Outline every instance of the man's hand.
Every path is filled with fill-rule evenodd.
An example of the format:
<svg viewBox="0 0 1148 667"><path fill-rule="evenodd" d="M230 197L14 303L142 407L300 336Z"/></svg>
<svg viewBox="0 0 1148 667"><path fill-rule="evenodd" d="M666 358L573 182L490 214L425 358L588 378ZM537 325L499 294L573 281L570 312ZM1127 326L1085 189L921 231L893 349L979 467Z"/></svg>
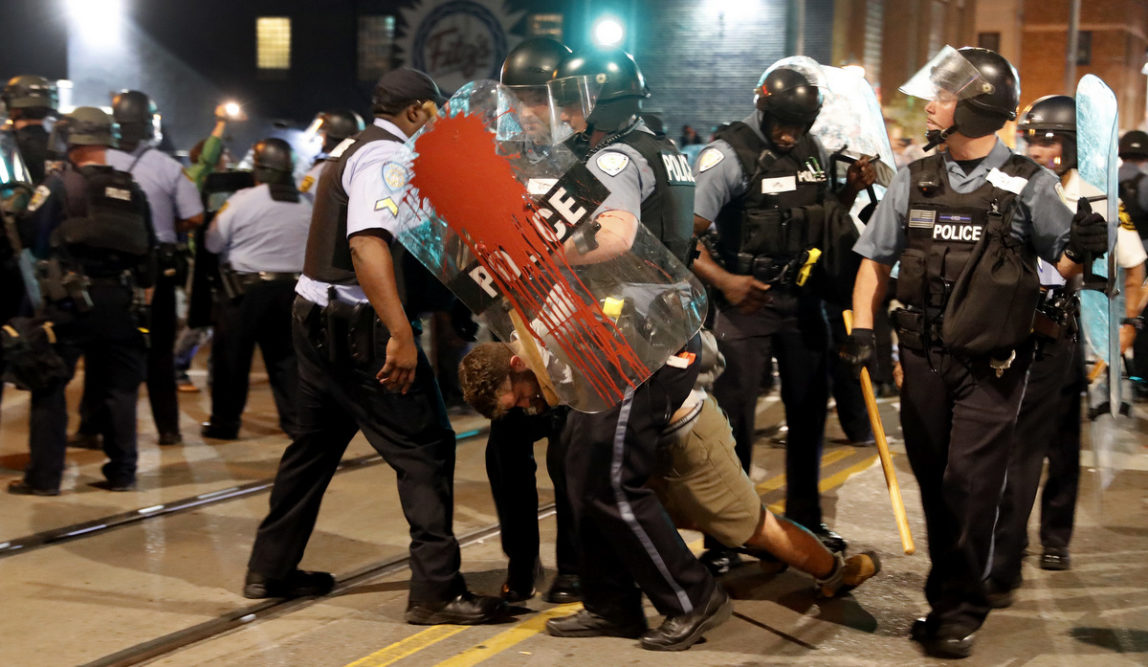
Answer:
<svg viewBox="0 0 1148 667"><path fill-rule="evenodd" d="M376 377L387 389L401 393L406 394L413 383L418 360L417 349L413 338L402 338L392 335L388 341L386 348L386 360Z"/></svg>
<svg viewBox="0 0 1148 667"><path fill-rule="evenodd" d="M876 367L875 356L875 339L873 330L865 328L853 328L851 335L847 336L839 352L840 358L851 367L853 378L860 378L861 368L868 368L871 376L874 372Z"/></svg>
<svg viewBox="0 0 1148 667"><path fill-rule="evenodd" d="M1086 206L1080 206L1071 223L1069 242L1066 247L1065 252L1069 259L1077 263L1083 262L1088 255L1096 256L1106 254L1108 247L1108 234L1107 223L1100 214L1093 212Z"/></svg>
<svg viewBox="0 0 1148 667"><path fill-rule="evenodd" d="M846 188L855 195L874 183L876 179L876 171L870 161L870 156L863 156L848 167L846 175Z"/></svg>
<svg viewBox="0 0 1148 667"><path fill-rule="evenodd" d="M768 302L770 285L757 280L753 276L730 274L719 287L728 302L744 314L749 314L759 309Z"/></svg>

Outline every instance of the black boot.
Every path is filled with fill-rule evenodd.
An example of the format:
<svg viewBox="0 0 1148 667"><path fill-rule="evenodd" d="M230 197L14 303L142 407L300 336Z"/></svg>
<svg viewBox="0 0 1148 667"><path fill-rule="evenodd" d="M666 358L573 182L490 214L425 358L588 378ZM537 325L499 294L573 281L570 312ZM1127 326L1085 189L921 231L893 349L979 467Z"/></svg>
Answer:
<svg viewBox="0 0 1148 667"><path fill-rule="evenodd" d="M702 638L705 632L723 623L731 617L733 609L732 601L720 585L715 585L713 593L705 603L687 614L666 617L660 627L648 631L642 635L640 644L644 649L662 651L677 651L686 650Z"/></svg>

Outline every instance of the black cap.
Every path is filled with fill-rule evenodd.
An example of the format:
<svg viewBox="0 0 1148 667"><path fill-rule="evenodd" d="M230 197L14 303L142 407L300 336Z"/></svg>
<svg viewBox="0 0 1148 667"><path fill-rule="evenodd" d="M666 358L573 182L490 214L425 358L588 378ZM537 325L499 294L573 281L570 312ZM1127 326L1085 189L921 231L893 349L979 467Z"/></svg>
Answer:
<svg viewBox="0 0 1148 667"><path fill-rule="evenodd" d="M388 72L381 77L375 87L373 95L373 104L387 106L421 100L429 100L440 106L445 103L447 99L432 78L424 72L408 68L398 68Z"/></svg>

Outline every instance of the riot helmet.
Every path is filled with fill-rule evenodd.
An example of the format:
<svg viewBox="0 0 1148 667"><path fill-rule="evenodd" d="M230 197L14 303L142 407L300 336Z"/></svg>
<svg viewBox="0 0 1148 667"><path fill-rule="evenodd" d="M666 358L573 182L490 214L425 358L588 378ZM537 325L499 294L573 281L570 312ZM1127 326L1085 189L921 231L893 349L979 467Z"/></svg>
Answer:
<svg viewBox="0 0 1148 667"><path fill-rule="evenodd" d="M323 145L323 152L328 153L344 140L364 130L365 126L364 121L360 115L349 109L336 109L324 112L319 115L320 122L318 130L323 133L324 138Z"/></svg>
<svg viewBox="0 0 1148 667"><path fill-rule="evenodd" d="M1075 101L1072 97L1061 95L1049 95L1036 100L1021 113L1016 126L1030 147L1048 145L1054 142L1059 142L1061 147L1061 155L1050 164L1040 163L1061 175L1076 165L1076 110ZM1030 152L1030 157L1036 157Z"/></svg>
<svg viewBox="0 0 1148 667"><path fill-rule="evenodd" d="M808 127L815 121L823 101L824 77L819 64L813 59L803 56L794 56L777 61L763 72L755 89L755 106L765 114L784 124Z"/></svg>
<svg viewBox="0 0 1148 667"><path fill-rule="evenodd" d="M1130 159L1143 160L1148 159L1148 133L1137 130L1133 130L1128 132L1120 139L1118 149L1118 156L1122 159Z"/></svg>
<svg viewBox="0 0 1148 667"><path fill-rule="evenodd" d="M1019 78L1011 64L1003 57L990 50L973 47L964 47L958 50L946 45L900 89L904 94L928 100L956 100L953 125L945 130L934 130L927 133L928 142L926 150L944 142L945 138L957 132L966 137L977 138L991 135L1015 118L1020 92Z"/></svg>
<svg viewBox="0 0 1148 667"><path fill-rule="evenodd" d="M75 109L58 122L53 129L53 134L59 136L67 149L77 146L102 146L109 147L113 145L115 137L113 118L97 107L83 106Z"/></svg>
<svg viewBox="0 0 1148 667"><path fill-rule="evenodd" d="M289 184L294 182L292 177L294 164L292 150L290 144L281 138L267 138L257 143L253 149L253 158L254 174L257 181L261 183L274 184Z"/></svg>
<svg viewBox="0 0 1148 667"><path fill-rule="evenodd" d="M0 95L5 107L13 118L23 117L36 118L43 118L47 113L56 109L58 102L58 94L56 85L51 81L43 77L35 75L19 75L10 79Z"/></svg>
<svg viewBox="0 0 1148 667"><path fill-rule="evenodd" d="M132 90L123 90L112 98L113 119L119 124L121 135L121 148L133 151L140 142L150 142L161 137L160 124L161 118L153 101L143 92Z"/></svg>
<svg viewBox="0 0 1148 667"><path fill-rule="evenodd" d="M550 113L548 85L560 63L572 54L571 49L556 40L546 37L527 39L511 49L501 68L500 83L511 91L518 102L515 112L522 131L537 144L549 144ZM504 130L500 125L499 135L510 135L516 132Z"/></svg>
<svg viewBox="0 0 1148 667"><path fill-rule="evenodd" d="M591 50L575 53L561 62L555 71L553 80L548 84L551 110L551 125L557 143L574 133L589 134L591 130L614 133L624 129L632 123L641 109L641 100L650 95L641 71L631 55L619 49Z"/></svg>

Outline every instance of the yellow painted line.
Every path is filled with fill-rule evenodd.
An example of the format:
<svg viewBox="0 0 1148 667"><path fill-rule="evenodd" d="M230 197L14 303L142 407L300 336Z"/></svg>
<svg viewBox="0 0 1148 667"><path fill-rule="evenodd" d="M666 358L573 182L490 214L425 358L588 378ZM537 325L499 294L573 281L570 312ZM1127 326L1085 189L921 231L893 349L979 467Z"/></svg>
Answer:
<svg viewBox="0 0 1148 667"><path fill-rule="evenodd" d="M856 453L856 449L842 448L823 454L821 462L821 467L831 465ZM775 490L785 486L786 480L785 473L766 480L756 486L756 490L760 494Z"/></svg>
<svg viewBox="0 0 1148 667"><path fill-rule="evenodd" d="M878 456L874 454L857 463L820 480L819 485L819 491L824 492L841 485L850 477L872 466L878 460ZM768 506L768 510L776 514L780 514L784 512L784 501L779 501Z"/></svg>
<svg viewBox="0 0 1148 667"><path fill-rule="evenodd" d="M478 664L519 643L544 631L546 621L554 617L567 615L574 612L581 607L580 602L558 606L537 614L508 630L498 634L458 655L438 663L437 667L468 667Z"/></svg>
<svg viewBox="0 0 1148 667"><path fill-rule="evenodd" d="M437 625L426 629L345 666L348 667L383 667L394 663L463 631L470 626L452 625Z"/></svg>

